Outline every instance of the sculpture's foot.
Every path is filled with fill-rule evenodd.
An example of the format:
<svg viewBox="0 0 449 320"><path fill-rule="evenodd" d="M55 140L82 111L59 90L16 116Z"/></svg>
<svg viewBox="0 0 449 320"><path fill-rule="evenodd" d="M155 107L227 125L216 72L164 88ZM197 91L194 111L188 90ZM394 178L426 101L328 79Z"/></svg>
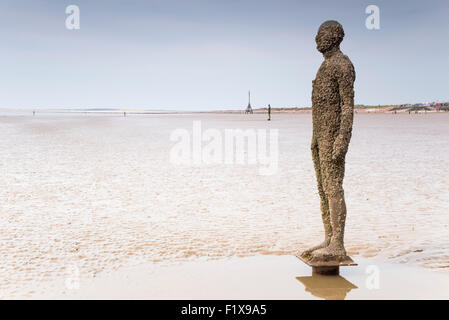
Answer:
<svg viewBox="0 0 449 320"><path fill-rule="evenodd" d="M303 259L308 260L312 258L312 253L317 250L327 247L329 243L328 241L324 241L324 242L320 244L310 248L302 252L300 255Z"/></svg>
<svg viewBox="0 0 449 320"><path fill-rule="evenodd" d="M324 262L326 261L341 262L346 260L349 259L343 246L341 245L334 245L330 244L330 245L324 248L319 249L312 252L311 255L310 261L313 262Z"/></svg>

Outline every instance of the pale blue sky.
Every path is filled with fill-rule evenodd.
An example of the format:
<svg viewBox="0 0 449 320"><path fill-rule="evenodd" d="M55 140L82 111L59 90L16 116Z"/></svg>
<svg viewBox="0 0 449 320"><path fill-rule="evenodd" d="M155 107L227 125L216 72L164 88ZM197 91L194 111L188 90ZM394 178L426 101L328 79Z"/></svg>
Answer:
<svg viewBox="0 0 449 320"><path fill-rule="evenodd" d="M252 90L253 106L262 107L269 103L274 107L291 106L310 106L311 83L323 58L315 49L314 38L318 27L324 20L335 19L343 24L346 34L342 49L352 60L357 71L356 90L356 104L381 104L449 100L448 80L449 64L447 57L449 52L449 2L444 0L422 1L375 1L323 0L319 1L213 0L82 1L0 0L1 82L0 108L109 107L150 109L205 110L231 108L242 108L246 105L248 88ZM81 29L73 31L65 29L65 7L71 4L79 5L81 13ZM380 7L381 29L374 31L365 29L365 7L371 3Z"/></svg>

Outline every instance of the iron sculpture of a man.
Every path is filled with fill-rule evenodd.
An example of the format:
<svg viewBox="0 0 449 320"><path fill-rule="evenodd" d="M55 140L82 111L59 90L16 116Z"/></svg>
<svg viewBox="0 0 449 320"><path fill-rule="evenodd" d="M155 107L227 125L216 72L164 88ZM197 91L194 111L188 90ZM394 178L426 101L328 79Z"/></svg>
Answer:
<svg viewBox="0 0 449 320"><path fill-rule="evenodd" d="M345 167L345 158L351 137L353 121L354 105L354 92L355 70L349 58L340 51L340 44L344 37L344 31L342 25L335 21L326 21L320 27L316 36L317 50L323 54L325 60L321 65L313 82L312 100L313 134L311 148L316 175L320 200L322 219L324 225L325 235L324 242L303 252L300 256L309 261L342 261L348 258L344 246L344 234L346 215L346 206L344 197L343 182Z"/></svg>

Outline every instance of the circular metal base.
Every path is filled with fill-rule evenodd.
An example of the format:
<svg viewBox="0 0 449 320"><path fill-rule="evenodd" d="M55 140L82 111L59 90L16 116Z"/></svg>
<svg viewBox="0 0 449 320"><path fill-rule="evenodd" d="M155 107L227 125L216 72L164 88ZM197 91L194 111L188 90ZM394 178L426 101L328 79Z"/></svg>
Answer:
<svg viewBox="0 0 449 320"><path fill-rule="evenodd" d="M312 268L312 272L313 274L328 275L339 275L339 266L313 266Z"/></svg>

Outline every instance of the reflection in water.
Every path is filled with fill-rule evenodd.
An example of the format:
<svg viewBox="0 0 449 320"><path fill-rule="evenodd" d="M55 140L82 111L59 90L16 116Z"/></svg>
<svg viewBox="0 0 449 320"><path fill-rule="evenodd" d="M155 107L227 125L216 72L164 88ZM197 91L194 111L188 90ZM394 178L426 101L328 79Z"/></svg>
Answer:
<svg viewBox="0 0 449 320"><path fill-rule="evenodd" d="M340 276L331 276L316 274L311 275L313 276L301 277L295 278L305 286L306 292L310 292L314 296L328 300L344 300L347 294L353 289L359 288L344 278Z"/></svg>

